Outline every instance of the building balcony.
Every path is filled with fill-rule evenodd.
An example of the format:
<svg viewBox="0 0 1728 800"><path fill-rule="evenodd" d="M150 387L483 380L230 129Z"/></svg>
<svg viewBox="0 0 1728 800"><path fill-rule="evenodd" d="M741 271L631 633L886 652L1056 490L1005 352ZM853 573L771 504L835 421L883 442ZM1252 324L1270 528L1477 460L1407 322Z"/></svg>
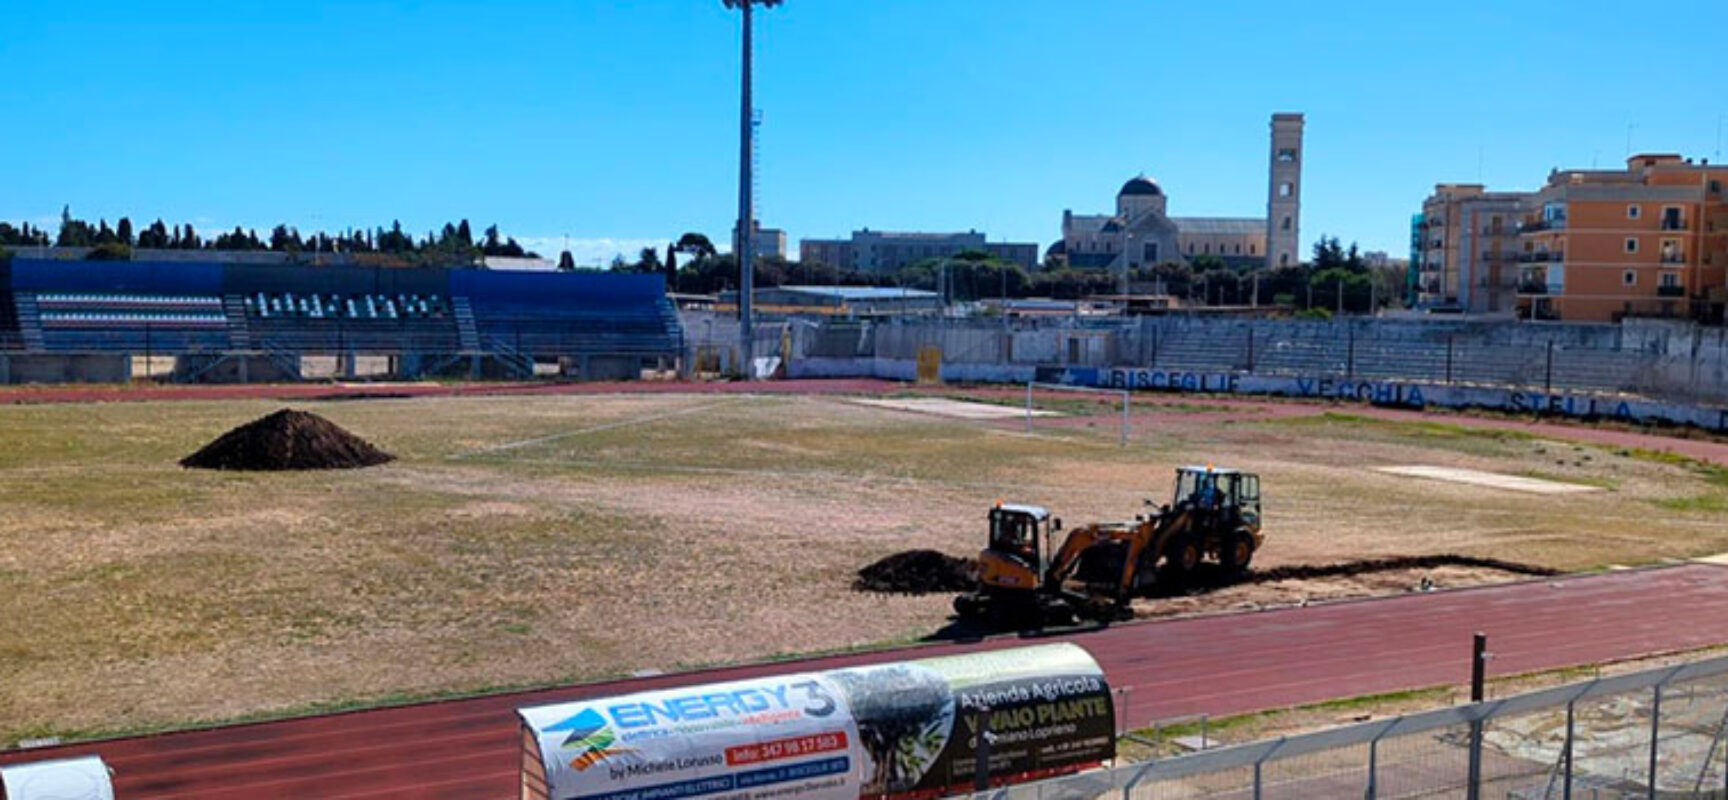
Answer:
<svg viewBox="0 0 1728 800"><path fill-rule="evenodd" d="M1657 296L1667 298L1676 298L1685 296L1685 286L1657 286Z"/></svg>
<svg viewBox="0 0 1728 800"><path fill-rule="evenodd" d="M1662 219L1660 226L1661 231L1681 231L1688 230L1688 226L1685 219Z"/></svg>
<svg viewBox="0 0 1728 800"><path fill-rule="evenodd" d="M1521 281L1516 286L1516 293L1519 295L1548 295L1548 287L1545 282L1529 281Z"/></svg>
<svg viewBox="0 0 1728 800"><path fill-rule="evenodd" d="M1564 260L1564 252L1542 251L1519 253L1517 259L1521 263L1558 263Z"/></svg>
<svg viewBox="0 0 1728 800"><path fill-rule="evenodd" d="M1666 253L1661 255L1660 260L1662 264L1673 265L1684 265L1687 261L1684 254L1674 254Z"/></svg>
<svg viewBox="0 0 1728 800"><path fill-rule="evenodd" d="M1559 219L1526 221L1519 227L1519 232L1525 234L1553 230L1563 230L1566 226L1566 218L1557 218Z"/></svg>

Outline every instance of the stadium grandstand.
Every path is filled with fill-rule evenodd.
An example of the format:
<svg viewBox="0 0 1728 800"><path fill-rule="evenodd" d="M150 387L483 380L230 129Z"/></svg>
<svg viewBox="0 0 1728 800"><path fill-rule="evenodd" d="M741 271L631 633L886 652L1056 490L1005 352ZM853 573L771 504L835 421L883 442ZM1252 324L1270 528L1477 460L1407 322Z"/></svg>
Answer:
<svg viewBox="0 0 1728 800"><path fill-rule="evenodd" d="M513 272L466 268L405 268L157 261L103 262L13 258L0 271L0 382L127 379L132 357L173 357L176 377L187 380L270 380L299 378L306 356L333 356L350 370L358 357L383 357L389 377L529 377L554 364L560 374L581 379L629 379L648 369L672 369L683 350L682 328L659 275Z"/></svg>

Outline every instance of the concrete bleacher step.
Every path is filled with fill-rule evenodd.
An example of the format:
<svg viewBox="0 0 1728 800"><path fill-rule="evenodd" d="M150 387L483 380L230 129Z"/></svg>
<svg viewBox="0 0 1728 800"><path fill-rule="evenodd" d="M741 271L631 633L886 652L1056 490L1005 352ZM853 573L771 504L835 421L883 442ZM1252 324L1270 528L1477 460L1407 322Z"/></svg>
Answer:
<svg viewBox="0 0 1728 800"><path fill-rule="evenodd" d="M14 296L17 311L19 330L25 349L29 351L39 351L47 349L42 331L39 307L35 293L19 293Z"/></svg>
<svg viewBox="0 0 1728 800"><path fill-rule="evenodd" d="M225 296L222 301L224 312L227 319L230 344L234 349L248 350L252 347L244 300L238 296Z"/></svg>
<svg viewBox="0 0 1728 800"><path fill-rule="evenodd" d="M471 302L466 296L457 296L452 298L451 303L452 309L456 319L460 348L466 352L477 352L482 349L479 332L476 323Z"/></svg>

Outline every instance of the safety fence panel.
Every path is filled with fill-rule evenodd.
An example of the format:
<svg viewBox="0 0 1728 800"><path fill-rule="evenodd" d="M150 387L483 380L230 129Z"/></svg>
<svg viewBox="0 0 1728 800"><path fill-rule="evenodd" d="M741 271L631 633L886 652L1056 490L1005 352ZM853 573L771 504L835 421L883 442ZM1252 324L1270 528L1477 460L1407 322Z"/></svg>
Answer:
<svg viewBox="0 0 1728 800"><path fill-rule="evenodd" d="M1465 706L1444 708L1273 740L1204 750L1180 756L1003 789L976 796L980 800L1263 800L1350 798L1405 800L1680 800L1728 800L1728 657L1592 680Z"/></svg>
<svg viewBox="0 0 1728 800"><path fill-rule="evenodd" d="M1374 756L1374 796L1396 800L1447 800L1465 797L1468 773L1470 727L1466 725L1437 728L1412 734L1391 736L1376 742Z"/></svg>

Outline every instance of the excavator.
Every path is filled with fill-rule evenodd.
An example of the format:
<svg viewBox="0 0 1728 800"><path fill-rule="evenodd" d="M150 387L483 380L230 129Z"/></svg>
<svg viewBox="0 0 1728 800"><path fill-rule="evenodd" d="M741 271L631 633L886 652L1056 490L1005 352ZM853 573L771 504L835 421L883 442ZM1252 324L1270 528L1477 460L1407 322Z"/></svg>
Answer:
<svg viewBox="0 0 1728 800"><path fill-rule="evenodd" d="M979 558L979 590L955 598L955 609L962 619L987 619L1001 624L1030 625L1061 624L1079 617L1108 620L1123 616L1131 599L1160 584L1184 585L1205 560L1212 559L1231 577L1243 575L1262 543L1259 476L1209 465L1178 467L1171 502L1129 523L1101 523L1075 528L1053 549L1053 537L1062 530L1062 522L1043 507L999 502L989 512L989 539Z"/></svg>

